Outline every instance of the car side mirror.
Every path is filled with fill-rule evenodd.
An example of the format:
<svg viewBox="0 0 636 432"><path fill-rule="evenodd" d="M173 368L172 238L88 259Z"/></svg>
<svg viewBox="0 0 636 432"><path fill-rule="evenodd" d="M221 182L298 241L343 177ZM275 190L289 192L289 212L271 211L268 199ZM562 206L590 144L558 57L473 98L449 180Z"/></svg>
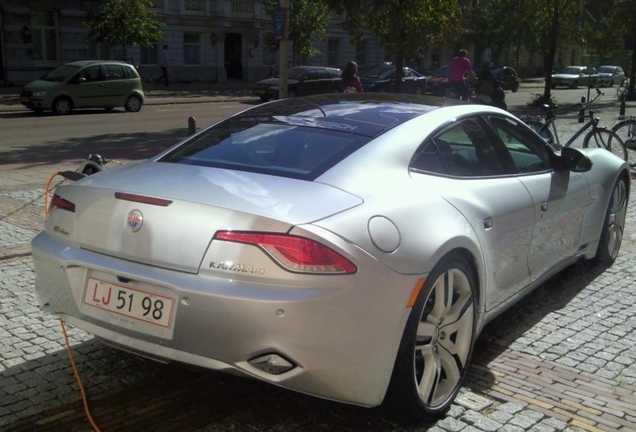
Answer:
<svg viewBox="0 0 636 432"><path fill-rule="evenodd" d="M584 153L578 149L570 147L564 147L561 151L560 159L564 167L565 168L573 172L586 172L591 169L593 164L590 158Z"/></svg>
<svg viewBox="0 0 636 432"><path fill-rule="evenodd" d="M85 77L81 77L78 79L78 83L81 83L79 84L86 82L86 78Z"/></svg>

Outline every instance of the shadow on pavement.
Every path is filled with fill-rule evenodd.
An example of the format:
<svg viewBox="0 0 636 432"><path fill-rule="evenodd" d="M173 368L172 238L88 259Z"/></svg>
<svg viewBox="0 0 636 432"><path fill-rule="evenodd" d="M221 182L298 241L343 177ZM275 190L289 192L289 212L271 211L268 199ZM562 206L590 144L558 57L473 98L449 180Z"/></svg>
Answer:
<svg viewBox="0 0 636 432"><path fill-rule="evenodd" d="M89 138L72 139L44 143L40 145L13 149L2 153L2 160L0 166L11 164L16 171L48 166L55 166L65 163L84 160L90 154L99 153L104 159L123 160L134 160L147 159L159 153L189 136L186 128L150 133L143 132L128 134L106 134L93 136Z"/></svg>

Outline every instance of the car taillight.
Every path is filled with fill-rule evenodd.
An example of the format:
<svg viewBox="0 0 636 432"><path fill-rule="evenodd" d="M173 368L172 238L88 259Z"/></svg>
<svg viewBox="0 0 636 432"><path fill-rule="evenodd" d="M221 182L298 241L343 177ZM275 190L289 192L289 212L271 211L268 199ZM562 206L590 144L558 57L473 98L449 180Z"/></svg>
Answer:
<svg viewBox="0 0 636 432"><path fill-rule="evenodd" d="M344 257L326 246L313 240L301 237L283 234L273 234L232 231L220 231L215 234L214 239L247 244L257 246L267 253L275 262L285 269L291 272L313 274L354 274L357 270L356 266Z"/></svg>
<svg viewBox="0 0 636 432"><path fill-rule="evenodd" d="M75 204L65 199L60 197L59 195L55 194L52 199L51 202L49 209L53 209L55 207L69 211L74 213L75 211Z"/></svg>

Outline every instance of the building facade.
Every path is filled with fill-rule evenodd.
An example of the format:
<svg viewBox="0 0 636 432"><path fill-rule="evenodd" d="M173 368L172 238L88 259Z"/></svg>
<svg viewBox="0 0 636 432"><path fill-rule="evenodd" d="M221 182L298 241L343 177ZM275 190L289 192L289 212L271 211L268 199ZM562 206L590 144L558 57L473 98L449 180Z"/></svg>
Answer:
<svg viewBox="0 0 636 432"><path fill-rule="evenodd" d="M278 65L279 56L272 39L273 22L260 0L153 0L153 10L162 16L164 22L163 39L151 47L129 47L113 46L88 40L89 31L83 24L104 0L0 0L0 83L20 85L38 78L53 68L70 61L85 59L122 59L138 65L141 75L157 78L161 73L157 64L159 51L164 44L169 46L171 79L176 82L224 82L228 80L255 81L267 78ZM391 60L379 38L367 30L362 41L354 44L335 19L329 27L329 36L314 46L322 53L314 57L296 59L296 63L342 67L350 60L355 60L362 71ZM423 60L413 65L416 69L447 65L454 54L454 47L427 49ZM531 76L540 65L539 58L531 53L520 52L519 63ZM574 49L559 56L557 64L563 65L580 63L582 51ZM477 52L468 47L475 63L479 65L484 51ZM503 59L503 64L514 65L513 53Z"/></svg>

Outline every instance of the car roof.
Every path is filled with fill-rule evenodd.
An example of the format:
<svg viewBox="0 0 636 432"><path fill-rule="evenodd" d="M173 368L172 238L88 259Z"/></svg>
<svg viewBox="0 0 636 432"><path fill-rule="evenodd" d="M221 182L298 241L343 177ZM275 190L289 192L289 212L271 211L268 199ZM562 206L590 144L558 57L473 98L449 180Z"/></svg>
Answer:
<svg viewBox="0 0 636 432"><path fill-rule="evenodd" d="M82 67L94 64L122 64L130 66L132 66L128 63L123 61L117 60L76 60L78 61L74 61L66 63L66 65L78 66Z"/></svg>
<svg viewBox="0 0 636 432"><path fill-rule="evenodd" d="M296 66L289 68L292 69L297 69L304 70L316 68L321 68L335 70L339 70L338 68L323 66L310 66L302 65L300 66Z"/></svg>
<svg viewBox="0 0 636 432"><path fill-rule="evenodd" d="M395 127L413 118L447 105L448 101L442 98L429 97L418 95L379 93L368 94L362 93L346 93L342 94L324 94L272 102L258 106L235 116L230 120L240 122L249 122L280 123L298 126L314 127L361 135L371 137L378 136Z"/></svg>

